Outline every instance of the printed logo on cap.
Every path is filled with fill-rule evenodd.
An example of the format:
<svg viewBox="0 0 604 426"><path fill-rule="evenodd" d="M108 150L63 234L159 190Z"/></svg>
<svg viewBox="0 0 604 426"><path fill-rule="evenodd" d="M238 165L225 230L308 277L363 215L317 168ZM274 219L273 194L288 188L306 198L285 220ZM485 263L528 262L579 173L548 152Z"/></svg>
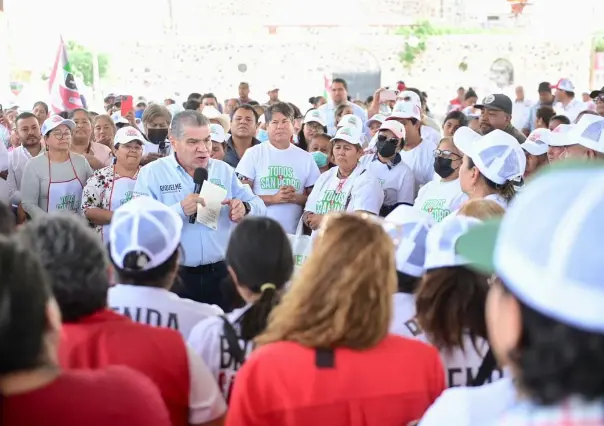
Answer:
<svg viewBox="0 0 604 426"><path fill-rule="evenodd" d="M604 120L599 120L587 126L587 127L581 136L584 138L591 140L595 142L599 142L602 136L602 133L604 129Z"/></svg>
<svg viewBox="0 0 604 426"><path fill-rule="evenodd" d="M405 109L405 104L404 102L400 102L396 104L394 110L396 112L403 112L406 108Z"/></svg>
<svg viewBox="0 0 604 426"><path fill-rule="evenodd" d="M357 125L357 121L356 117L353 116L348 118L348 122L352 124Z"/></svg>
<svg viewBox="0 0 604 426"><path fill-rule="evenodd" d="M139 134L136 130L136 129L131 128L126 131L126 136L131 137L138 137L139 135Z"/></svg>
<svg viewBox="0 0 604 426"><path fill-rule="evenodd" d="M340 135L351 136L352 138L352 133L351 129L347 128L343 128L339 131Z"/></svg>
<svg viewBox="0 0 604 426"><path fill-rule="evenodd" d="M495 101L495 96L493 95L487 95L483 100L483 104L490 104Z"/></svg>
<svg viewBox="0 0 604 426"><path fill-rule="evenodd" d="M561 125L557 126L553 131L552 129L552 133L562 133L563 127Z"/></svg>
<svg viewBox="0 0 604 426"><path fill-rule="evenodd" d="M316 118L320 118L320 114L321 115L319 110L315 110L311 111L311 116Z"/></svg>
<svg viewBox="0 0 604 426"><path fill-rule="evenodd" d="M55 116L54 116L52 120L54 124L55 123L63 121L63 118L61 116L57 115Z"/></svg>

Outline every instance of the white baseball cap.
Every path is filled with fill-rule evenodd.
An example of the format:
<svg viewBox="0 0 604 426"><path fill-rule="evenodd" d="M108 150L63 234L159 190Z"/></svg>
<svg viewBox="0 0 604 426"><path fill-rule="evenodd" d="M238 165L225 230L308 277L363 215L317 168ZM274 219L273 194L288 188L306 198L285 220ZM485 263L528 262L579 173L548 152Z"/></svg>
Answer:
<svg viewBox="0 0 604 426"><path fill-rule="evenodd" d="M41 129L41 133L44 137L51 131L57 127L61 125L66 125L72 131L76 126L74 121L67 119L65 119L58 115L53 115L46 119L43 124Z"/></svg>
<svg viewBox="0 0 604 426"><path fill-rule="evenodd" d="M570 160L544 168L524 189L522 195L516 198L502 218L489 221L473 228L458 240L457 248L464 257L472 261L472 266L484 273L494 273L502 279L508 289L524 304L546 316L579 329L604 334L604 316L601 311L604 304L604 264L601 245L604 213L604 170L601 166L577 163ZM533 219L538 217L538 227Z"/></svg>
<svg viewBox="0 0 604 426"><path fill-rule="evenodd" d="M362 120L358 117L353 114L347 114L342 117L338 123L337 128L344 127L355 127L360 130L362 130L363 126Z"/></svg>
<svg viewBox="0 0 604 426"><path fill-rule="evenodd" d="M396 137L404 139L406 137L406 133L405 128L401 123L395 120L391 120L387 121L384 121L381 125L379 129L380 131L383 130L389 130L393 133L394 133Z"/></svg>
<svg viewBox="0 0 604 426"><path fill-rule="evenodd" d="M575 141L586 148L596 151L600 153L604 153L604 117L590 114L584 114L581 118L572 128L569 132L568 135L570 139Z"/></svg>
<svg viewBox="0 0 604 426"><path fill-rule="evenodd" d="M117 130L114 139L114 146L117 146L119 144L126 144L133 141L138 141L144 145L145 139L141 132L137 129L131 126L127 126Z"/></svg>
<svg viewBox="0 0 604 426"><path fill-rule="evenodd" d="M386 120L386 116L382 114L375 114L366 122L367 126L371 125L374 122L382 123Z"/></svg>
<svg viewBox="0 0 604 426"><path fill-rule="evenodd" d="M569 133L575 125L569 124L561 124L551 131L550 135L550 139L548 143L551 146L562 147L574 145L577 143L570 137Z"/></svg>
<svg viewBox="0 0 604 426"><path fill-rule="evenodd" d="M306 113L306 115L304 119L304 124L306 124L312 122L316 122L320 124L321 126L325 127L326 123L322 113L319 109L312 109Z"/></svg>
<svg viewBox="0 0 604 426"><path fill-rule="evenodd" d="M404 101L398 101L395 105L391 114L386 120L387 121L397 119L412 119L421 120L421 111L420 106L412 102Z"/></svg>
<svg viewBox="0 0 604 426"><path fill-rule="evenodd" d="M517 140L509 134L503 131L497 129L492 131L483 137L468 127L461 127L455 133L453 137L454 143L461 152L471 158L478 169L486 178L497 184L501 185L508 181L520 181L525 172L526 164L526 157Z"/></svg>
<svg viewBox="0 0 604 426"><path fill-rule="evenodd" d="M420 107L421 107L421 99L419 95L415 92L410 90L404 90L398 94L397 99L402 101L409 102Z"/></svg>
<svg viewBox="0 0 604 426"><path fill-rule="evenodd" d="M556 85L552 85L551 88L565 91L570 92L575 92L575 87L571 80L567 78L563 78L558 81Z"/></svg>
<svg viewBox="0 0 604 426"><path fill-rule="evenodd" d="M228 114L223 114L217 109L212 105L203 107L202 114L210 120L217 120L226 132L230 129L230 118Z"/></svg>
<svg viewBox="0 0 604 426"><path fill-rule="evenodd" d="M125 117L124 118L118 110L111 115L111 119L113 120L114 124L130 124L128 120Z"/></svg>
<svg viewBox="0 0 604 426"><path fill-rule="evenodd" d="M398 228L398 233L388 232L393 239L396 249L395 255L396 259L396 267L398 271L414 277L421 277L425 272L424 267L426 255L426 242L429 230L433 226L435 222L432 216L428 213L408 205L401 205L392 211L384 220L385 224L395 224Z"/></svg>
<svg viewBox="0 0 604 426"><path fill-rule="evenodd" d="M342 140L351 144L356 145L361 145L361 133L358 128L354 127L341 127L337 129L335 136L331 139L332 143L338 140Z"/></svg>
<svg viewBox="0 0 604 426"><path fill-rule="evenodd" d="M225 132L222 126L218 124L214 123L213 123L211 124L210 125L210 131L211 141L213 142L217 142L221 143L225 142L226 139Z"/></svg>
<svg viewBox="0 0 604 426"><path fill-rule="evenodd" d="M471 228L482 223L482 221L476 218L457 214L455 215L449 215L440 222L435 224L428 233L426 241L426 257L424 265L425 270L466 265L470 262L458 253L456 249L457 240Z"/></svg>
<svg viewBox="0 0 604 426"><path fill-rule="evenodd" d="M183 224L183 220L179 215L164 204L150 197L143 196L135 198L119 207L115 210L111 221L110 236L110 254L113 261L120 269L139 271L146 271L158 267L168 260L179 247Z"/></svg>
<svg viewBox="0 0 604 426"><path fill-rule="evenodd" d="M551 132L547 129L534 129L529 135L527 139L521 146L525 151L532 155L536 156L543 155L547 153L551 138Z"/></svg>

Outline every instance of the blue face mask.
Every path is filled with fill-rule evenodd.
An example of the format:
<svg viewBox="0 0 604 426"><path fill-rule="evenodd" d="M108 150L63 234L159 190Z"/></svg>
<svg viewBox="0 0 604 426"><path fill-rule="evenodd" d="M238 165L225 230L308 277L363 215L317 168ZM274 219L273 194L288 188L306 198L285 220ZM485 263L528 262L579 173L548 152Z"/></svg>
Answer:
<svg viewBox="0 0 604 426"><path fill-rule="evenodd" d="M292 139L294 144L298 145L299 141L298 135L296 134L294 134Z"/></svg>
<svg viewBox="0 0 604 426"><path fill-rule="evenodd" d="M315 151L311 153L313 157L315 161L315 162L319 168L324 167L328 164L328 156L324 153L320 151Z"/></svg>
<svg viewBox="0 0 604 426"><path fill-rule="evenodd" d="M256 137L260 142L264 142L268 141L269 137L268 138L268 133L267 131L263 129L259 129L257 133Z"/></svg>

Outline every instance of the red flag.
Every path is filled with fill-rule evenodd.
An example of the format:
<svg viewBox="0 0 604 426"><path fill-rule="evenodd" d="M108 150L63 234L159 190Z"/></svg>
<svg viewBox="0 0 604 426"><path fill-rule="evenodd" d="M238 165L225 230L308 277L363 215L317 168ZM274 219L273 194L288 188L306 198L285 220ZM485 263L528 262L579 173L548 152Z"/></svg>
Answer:
<svg viewBox="0 0 604 426"><path fill-rule="evenodd" d="M326 75L324 75L324 88L323 97L325 97L325 99L329 99L328 95L331 89L331 79Z"/></svg>
<svg viewBox="0 0 604 426"><path fill-rule="evenodd" d="M59 113L63 111L71 111L78 108L82 108L83 106L75 81L74 77L67 55L63 39L61 38L57 56L49 80L49 87L51 102L51 108L55 113Z"/></svg>

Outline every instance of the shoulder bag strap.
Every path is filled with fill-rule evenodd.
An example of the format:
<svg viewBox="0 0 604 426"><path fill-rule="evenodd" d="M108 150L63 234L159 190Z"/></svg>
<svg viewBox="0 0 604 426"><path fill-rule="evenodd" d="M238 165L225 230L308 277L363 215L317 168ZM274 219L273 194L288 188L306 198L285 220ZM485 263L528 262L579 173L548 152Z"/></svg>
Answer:
<svg viewBox="0 0 604 426"><path fill-rule="evenodd" d="M493 352L490 347L488 351L483 359L482 363L479 368L477 376L474 379L469 386L475 387L480 386L487 382L491 375L494 370L496 369L497 365L495 357Z"/></svg>
<svg viewBox="0 0 604 426"><path fill-rule="evenodd" d="M244 363L245 359L245 351L241 347L239 343L239 339L237 333L232 325L227 318L223 315L221 317L223 321L223 332L227 342L228 346L228 352L240 365Z"/></svg>

